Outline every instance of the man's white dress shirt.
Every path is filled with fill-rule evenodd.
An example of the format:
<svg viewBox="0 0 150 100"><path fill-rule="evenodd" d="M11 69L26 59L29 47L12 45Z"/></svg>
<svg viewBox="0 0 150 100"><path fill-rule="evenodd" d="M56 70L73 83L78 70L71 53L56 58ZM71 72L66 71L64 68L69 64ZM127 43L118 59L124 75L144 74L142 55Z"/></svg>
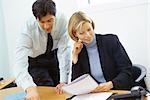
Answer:
<svg viewBox="0 0 150 100"><path fill-rule="evenodd" d="M28 67L29 65L28 60L28 56L32 57L33 58L45 53L47 45L47 39L48 34L44 32L44 31L40 26L38 22L35 17L33 17L28 20L23 28L20 33L17 40L15 54L15 64L13 67L13 72L16 78L16 82L18 86L20 86L24 89L25 89L31 86L36 86L36 84L34 83L32 78L28 71ZM55 25L54 25L51 33L53 40L53 46L52 50L53 50L58 48L57 55L59 63L60 75L60 82L68 82L68 75L70 70L71 62L71 51L70 40L69 36L67 32L67 23L66 19L64 15L60 13L56 13Z"/></svg>

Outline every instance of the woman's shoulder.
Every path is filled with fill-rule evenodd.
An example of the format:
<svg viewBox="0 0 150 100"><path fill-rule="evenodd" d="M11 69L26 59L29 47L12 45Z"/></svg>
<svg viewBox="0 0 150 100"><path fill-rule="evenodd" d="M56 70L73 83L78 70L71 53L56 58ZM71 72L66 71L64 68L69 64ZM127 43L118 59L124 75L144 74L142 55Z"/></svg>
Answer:
<svg viewBox="0 0 150 100"><path fill-rule="evenodd" d="M96 34L97 38L106 39L107 40L108 39L109 40L114 39L118 39L118 36L116 34L108 33L106 34Z"/></svg>

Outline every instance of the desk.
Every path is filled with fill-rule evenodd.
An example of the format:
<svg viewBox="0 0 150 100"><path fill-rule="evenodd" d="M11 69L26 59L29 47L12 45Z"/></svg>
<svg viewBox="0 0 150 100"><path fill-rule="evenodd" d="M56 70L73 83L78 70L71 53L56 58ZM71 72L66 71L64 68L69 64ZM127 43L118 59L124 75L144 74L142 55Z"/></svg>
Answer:
<svg viewBox="0 0 150 100"><path fill-rule="evenodd" d="M14 81L15 81L15 78L13 77L9 77L11 78L7 78L1 81L0 82L0 89L1 89L8 85Z"/></svg>
<svg viewBox="0 0 150 100"><path fill-rule="evenodd" d="M129 91L127 90L110 90L107 92L111 92L117 94L122 94L129 93Z"/></svg>
<svg viewBox="0 0 150 100"><path fill-rule="evenodd" d="M54 91L54 87L39 86L37 88L40 96L40 100L66 100L66 95L64 94L60 95L56 94L55 89ZM3 99L6 95L21 91L24 91L20 88L18 87L14 87L12 88L4 89L0 90L0 100L4 100Z"/></svg>
<svg viewBox="0 0 150 100"><path fill-rule="evenodd" d="M54 89L54 87L39 86L37 87L40 97L41 100L66 100L66 94L59 95L57 94L56 93ZM12 87L14 88L9 88L0 90L0 100L3 100L3 96L4 98L5 96L16 92L23 91L21 88L17 87ZM110 90L109 92L117 93L120 94L127 93L130 91L120 90ZM148 97L143 100L149 100L150 100L150 98L148 99Z"/></svg>

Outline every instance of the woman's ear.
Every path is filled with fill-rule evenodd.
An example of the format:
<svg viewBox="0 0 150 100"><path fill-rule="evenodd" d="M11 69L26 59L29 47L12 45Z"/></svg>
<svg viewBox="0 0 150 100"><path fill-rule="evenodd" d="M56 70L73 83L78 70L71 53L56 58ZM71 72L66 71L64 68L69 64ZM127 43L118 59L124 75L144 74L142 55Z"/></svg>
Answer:
<svg viewBox="0 0 150 100"><path fill-rule="evenodd" d="M74 32L72 33L75 40L76 42L80 39L77 37L77 35L76 31L72 31Z"/></svg>
<svg viewBox="0 0 150 100"><path fill-rule="evenodd" d="M73 31L73 34L76 38L77 36L76 35L76 31Z"/></svg>

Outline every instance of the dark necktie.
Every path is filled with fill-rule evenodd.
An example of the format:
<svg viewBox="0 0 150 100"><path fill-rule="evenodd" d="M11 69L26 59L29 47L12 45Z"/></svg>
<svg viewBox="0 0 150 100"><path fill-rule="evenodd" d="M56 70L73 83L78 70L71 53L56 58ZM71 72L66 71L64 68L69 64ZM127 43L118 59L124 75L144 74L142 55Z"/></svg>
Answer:
<svg viewBox="0 0 150 100"><path fill-rule="evenodd" d="M47 43L46 54L51 52L51 50L53 46L53 41L52 37L50 33L48 33L48 38Z"/></svg>

